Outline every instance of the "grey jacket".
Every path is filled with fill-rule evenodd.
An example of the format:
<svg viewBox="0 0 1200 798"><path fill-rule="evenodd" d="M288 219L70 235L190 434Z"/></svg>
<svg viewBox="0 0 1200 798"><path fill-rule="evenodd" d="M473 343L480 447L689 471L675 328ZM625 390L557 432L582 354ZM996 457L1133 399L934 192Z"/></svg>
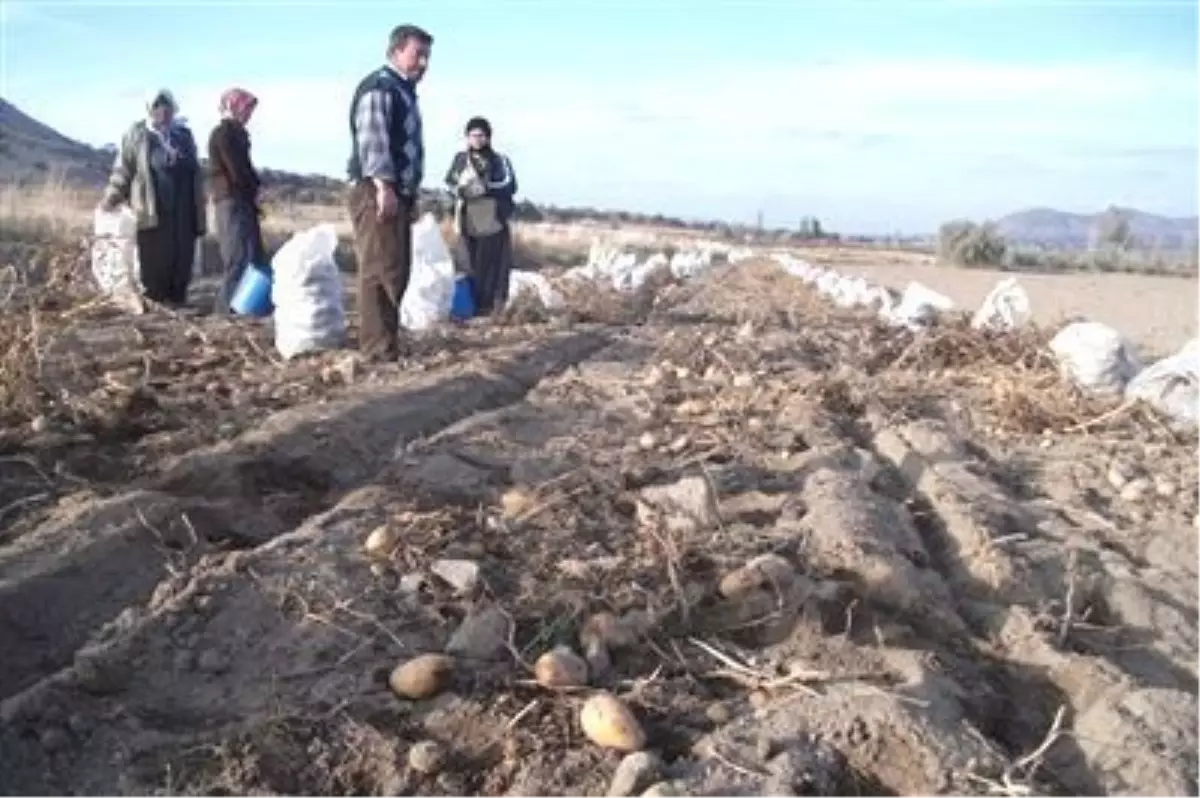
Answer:
<svg viewBox="0 0 1200 798"><path fill-rule="evenodd" d="M150 167L150 132L143 120L131 125L122 138L105 191L105 201L127 201L136 216L139 230L155 229L159 223L153 176ZM174 133L180 142L183 155L195 170L193 185L197 236L206 232L206 212L204 182L197 155L197 148L191 132L185 127L175 127Z"/></svg>

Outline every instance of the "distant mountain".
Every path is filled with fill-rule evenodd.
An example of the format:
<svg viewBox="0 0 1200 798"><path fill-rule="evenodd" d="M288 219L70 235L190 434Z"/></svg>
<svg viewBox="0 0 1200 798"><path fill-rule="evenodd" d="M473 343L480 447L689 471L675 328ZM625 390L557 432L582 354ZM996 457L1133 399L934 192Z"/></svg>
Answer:
<svg viewBox="0 0 1200 798"><path fill-rule="evenodd" d="M1098 223L1107 214L1118 213L1128 221L1131 234L1139 247L1157 247L1163 250L1189 249L1196 246L1199 219L1195 217L1172 218L1126 208L1115 208L1092 214L1077 214L1046 208L1032 208L1007 215L997 221L997 227L1010 243L1067 250L1088 248Z"/></svg>
<svg viewBox="0 0 1200 798"><path fill-rule="evenodd" d="M10 103L0 98L0 184L18 184L42 182L49 178L63 180L71 184L103 186L112 162L112 153L69 138L25 114Z"/></svg>

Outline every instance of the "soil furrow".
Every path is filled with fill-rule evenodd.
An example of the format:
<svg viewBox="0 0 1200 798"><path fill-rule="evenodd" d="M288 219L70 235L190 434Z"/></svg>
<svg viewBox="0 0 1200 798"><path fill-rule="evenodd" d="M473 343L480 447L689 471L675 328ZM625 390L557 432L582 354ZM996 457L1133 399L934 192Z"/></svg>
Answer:
<svg viewBox="0 0 1200 798"><path fill-rule="evenodd" d="M407 385L384 388L312 409L283 413L239 439L190 454L147 481L151 488L116 497L51 521L0 553L0 646L9 651L0 678L0 698L7 697L63 666L94 630L127 608L146 602L160 581L195 564L204 554L262 543L320 510L385 466L400 447L472 414L514 402L546 376L595 354L608 340L601 334L584 332L566 335L498 356L484 372L453 368L446 374L428 375ZM95 530L85 536L72 530Z"/></svg>

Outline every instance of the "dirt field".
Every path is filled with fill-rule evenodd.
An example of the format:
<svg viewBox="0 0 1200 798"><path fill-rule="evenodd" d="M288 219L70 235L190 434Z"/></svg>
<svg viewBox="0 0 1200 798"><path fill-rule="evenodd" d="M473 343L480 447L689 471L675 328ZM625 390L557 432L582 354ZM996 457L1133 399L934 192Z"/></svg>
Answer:
<svg viewBox="0 0 1200 798"><path fill-rule="evenodd" d="M1030 294L1035 320L1043 324L1056 324L1069 317L1084 317L1110 325L1138 344L1144 356L1157 357L1172 353L1197 334L1199 284L1196 279L1132 274L1016 274L997 271L956 269L934 265L930 257L900 253L831 252L827 249L797 253L814 263L829 266L849 275L857 275L900 290L911 281L916 280L949 296L963 308L976 309L999 280L1016 276Z"/></svg>
<svg viewBox="0 0 1200 798"><path fill-rule="evenodd" d="M624 299L591 289L565 318L518 307L507 321L453 327L417 339L399 364L366 369L340 351L282 364L272 354L269 326L166 313L127 318L95 303L56 305L33 333L18 314L6 318L10 354L33 334L40 343L34 403L10 402L0 443L0 788L5 794L860 794L1195 794L1197 787L1197 442L1137 409L1115 414L1061 385L1036 333L988 336L951 326L913 337L829 306L772 264L751 262ZM579 721L582 702L602 689L630 708L650 756L629 759L586 738ZM553 691L535 683L533 662L560 644L587 656L587 686ZM420 699L398 697L388 686L395 665L429 652L448 652L451 665ZM368 553L363 542L382 526L387 544Z"/></svg>

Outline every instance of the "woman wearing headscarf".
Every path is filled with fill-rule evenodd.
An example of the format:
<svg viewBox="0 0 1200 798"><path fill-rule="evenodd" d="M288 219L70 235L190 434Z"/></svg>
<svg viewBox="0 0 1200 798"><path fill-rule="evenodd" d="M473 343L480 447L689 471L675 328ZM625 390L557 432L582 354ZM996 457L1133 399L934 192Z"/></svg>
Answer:
<svg viewBox="0 0 1200 798"><path fill-rule="evenodd" d="M178 106L172 94L165 89L157 92L147 105L147 119L133 124L123 136L101 204L107 210L114 210L122 203L129 203L137 221L137 248L142 286L147 298L166 305L185 306L191 279L196 242L205 232L206 212L196 144L190 131L177 117Z"/></svg>
<svg viewBox="0 0 1200 798"><path fill-rule="evenodd" d="M266 265L265 249L261 233L259 199L261 183L250 156L250 139L246 128L258 104L257 98L245 89L233 88L222 94L220 101L221 120L211 133L208 144L208 166L210 190L214 206L214 220L224 277L216 298L215 311L220 315L229 313L229 304L248 264Z"/></svg>
<svg viewBox="0 0 1200 798"><path fill-rule="evenodd" d="M444 180L457 197L456 225L470 270L477 314L486 315L503 307L508 298L513 252L510 223L514 209L513 198L517 191L517 181L510 159L491 147L492 130L488 120L475 116L466 125L466 148L455 155Z"/></svg>

